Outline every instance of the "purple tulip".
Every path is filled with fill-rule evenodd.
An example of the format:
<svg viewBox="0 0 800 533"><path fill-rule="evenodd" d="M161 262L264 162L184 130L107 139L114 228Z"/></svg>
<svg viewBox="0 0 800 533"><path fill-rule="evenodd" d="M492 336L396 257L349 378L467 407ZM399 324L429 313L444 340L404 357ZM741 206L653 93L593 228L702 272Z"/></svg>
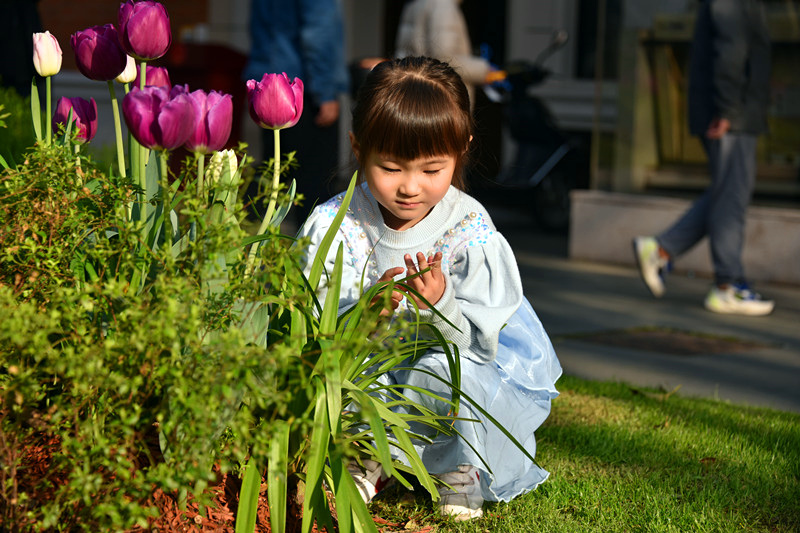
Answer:
<svg viewBox="0 0 800 533"><path fill-rule="evenodd" d="M296 77L291 83L286 73L280 74L265 74L260 82L253 80L247 81L247 86L250 114L254 121L261 127L271 129L281 129L293 126L298 122L303 110L303 81Z"/></svg>
<svg viewBox="0 0 800 533"><path fill-rule="evenodd" d="M169 90L172 86L168 72L165 67L155 67L150 65L146 65L146 69L145 86L160 86ZM133 86L140 87L140 78L141 70L137 69L136 77L133 83Z"/></svg>
<svg viewBox="0 0 800 533"><path fill-rule="evenodd" d="M167 11L161 3L151 0L136 1L128 0L120 5L118 16L121 44L128 54L141 61L146 61L162 57L168 49L171 43L171 36L170 21Z"/></svg>
<svg viewBox="0 0 800 533"><path fill-rule="evenodd" d="M127 57L120 45L118 32L112 24L107 24L103 26L94 26L72 34L70 43L75 55L77 66L81 73L88 78L97 81L109 81L114 79L124 70L127 63Z"/></svg>
<svg viewBox="0 0 800 533"><path fill-rule="evenodd" d="M185 87L175 86L170 90L157 86L149 86L142 89L134 88L124 98L122 104L124 118L129 130L137 141L147 148L161 150L173 150L184 144L192 133L195 117L194 107Z"/></svg>
<svg viewBox="0 0 800 533"><path fill-rule="evenodd" d="M53 129L57 130L59 124L66 126L71 109L72 113L73 128L77 130L77 139L82 142L88 142L95 136L97 129L97 106L95 101L92 97L89 101L79 97L70 98L66 97L61 97L58 101L52 121Z"/></svg>
<svg viewBox="0 0 800 533"><path fill-rule="evenodd" d="M202 90L197 90L188 94L195 109L195 119L193 131L185 146L190 152L206 154L219 150L224 147L230 135L232 125L233 109L232 96L215 91L208 93Z"/></svg>

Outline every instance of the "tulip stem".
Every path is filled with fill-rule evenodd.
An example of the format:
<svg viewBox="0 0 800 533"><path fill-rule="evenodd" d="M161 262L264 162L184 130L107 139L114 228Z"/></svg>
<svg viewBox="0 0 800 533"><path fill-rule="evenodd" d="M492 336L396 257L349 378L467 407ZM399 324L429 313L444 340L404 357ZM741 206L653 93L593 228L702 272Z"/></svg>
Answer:
<svg viewBox="0 0 800 533"><path fill-rule="evenodd" d="M52 142L52 114L51 91L51 76L45 77L46 93L46 120L45 118L46 126L46 145L50 146Z"/></svg>
<svg viewBox="0 0 800 533"><path fill-rule="evenodd" d="M139 88L144 89L146 85L146 62L141 60L140 65L140 84Z"/></svg>
<svg viewBox="0 0 800 533"><path fill-rule="evenodd" d="M139 184L144 192L143 202L148 202L146 187L146 167L149 157L149 150L140 144L138 148L139 164ZM146 82L146 62L142 61L140 64L140 89L144 89Z"/></svg>
<svg viewBox="0 0 800 533"><path fill-rule="evenodd" d="M207 201L204 197L205 193L206 195L205 188L204 165L205 159L204 154L198 152L196 153L197 165L197 191L198 197L204 205Z"/></svg>
<svg viewBox="0 0 800 533"><path fill-rule="evenodd" d="M256 235L262 235L266 230L274 213L277 201L280 172L280 129L274 129L274 150L273 181L267 210L258 230ZM252 244L249 252L245 272L247 276L253 273L255 257L260 244L261 243L257 242Z"/></svg>
<svg viewBox="0 0 800 533"><path fill-rule="evenodd" d="M113 80L109 80L108 83L114 121L117 151L117 156L120 175L124 179L126 176L126 171L123 142L122 137L121 124L119 111L119 107Z"/></svg>
<svg viewBox="0 0 800 533"><path fill-rule="evenodd" d="M164 241L167 247L172 245L173 238L172 233L172 229L170 217L170 202L168 172L168 164L169 152L166 150L160 150L160 183L161 187L163 222Z"/></svg>

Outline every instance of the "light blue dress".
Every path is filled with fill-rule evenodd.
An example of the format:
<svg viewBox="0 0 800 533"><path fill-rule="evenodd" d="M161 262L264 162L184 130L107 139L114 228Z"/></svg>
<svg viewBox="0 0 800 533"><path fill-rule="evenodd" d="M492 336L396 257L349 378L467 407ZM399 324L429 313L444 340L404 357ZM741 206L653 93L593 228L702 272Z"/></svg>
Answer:
<svg viewBox="0 0 800 533"><path fill-rule="evenodd" d="M343 243L346 257L342 283L340 308L342 312L358 299L363 273L365 286L371 286L389 267L404 266L402 254L420 251L430 255L438 250L443 253L442 268L448 287L435 307L458 327L453 328L429 311L423 311L423 319L433 323L447 339L457 342L461 356L461 390L486 410L534 456L536 448L534 432L549 415L551 402L558 394L554 384L561 375L561 368L548 336L529 302L522 294L521 282L515 259L508 243L494 227L484 207L473 198L454 188L413 228L398 232L385 226L377 204L365 184L357 189L332 247L335 252L339 242ZM458 420L454 426L464 439L440 434L431 444L421 442L415 446L428 471L434 475L454 471L464 463L479 468L483 498L489 501L507 501L534 488L548 478L548 472L535 464L488 419L462 399L458 418L480 421ZM316 253L316 246L330 225L343 200L340 194L314 210L299 234L311 237L310 257ZM421 372L397 369L385 377L391 382L416 386L449 397L449 389L438 380ZM430 351L414 362L413 366L446 378L449 374L447 359L441 351ZM447 414L448 405L405 388L407 396L441 414ZM410 313L403 301L396 314ZM333 264L333 251L326 260L330 268Z"/></svg>

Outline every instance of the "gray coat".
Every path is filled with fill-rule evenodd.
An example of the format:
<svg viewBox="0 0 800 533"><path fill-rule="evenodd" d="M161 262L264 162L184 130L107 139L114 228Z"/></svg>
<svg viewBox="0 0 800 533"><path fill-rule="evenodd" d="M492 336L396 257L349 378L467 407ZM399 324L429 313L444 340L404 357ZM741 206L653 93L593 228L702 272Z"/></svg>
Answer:
<svg viewBox="0 0 800 533"><path fill-rule="evenodd" d="M395 57L416 56L429 56L449 63L461 76L470 93L470 101L474 106L474 96L475 86L483 84L490 69L490 63L481 57L473 55L466 22L460 7L461 0L414 0L404 6L398 30Z"/></svg>
<svg viewBox="0 0 800 533"><path fill-rule="evenodd" d="M758 134L765 132L767 128L766 114L769 101L770 43L762 2L758 0L702 0L699 7L692 46L689 74L689 122L690 132L695 135L703 135L714 118L727 118L731 123L731 131Z"/></svg>

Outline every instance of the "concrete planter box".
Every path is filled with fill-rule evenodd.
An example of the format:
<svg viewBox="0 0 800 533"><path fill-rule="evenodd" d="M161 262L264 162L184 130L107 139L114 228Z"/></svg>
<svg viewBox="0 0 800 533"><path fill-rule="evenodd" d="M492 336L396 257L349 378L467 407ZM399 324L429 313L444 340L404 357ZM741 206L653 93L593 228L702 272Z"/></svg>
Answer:
<svg viewBox="0 0 800 533"><path fill-rule="evenodd" d="M636 194L615 193L593 190L577 190L572 193L571 222L569 240L569 255L571 259L605 262L629 265L635 265L631 242L635 236L656 234L672 223L687 209L691 202L686 200ZM775 282L800 284L800 211L786 208L751 206L748 211L743 261L748 279L756 282ZM713 272L706 238L694 248L674 262L675 270L711 277Z"/></svg>

